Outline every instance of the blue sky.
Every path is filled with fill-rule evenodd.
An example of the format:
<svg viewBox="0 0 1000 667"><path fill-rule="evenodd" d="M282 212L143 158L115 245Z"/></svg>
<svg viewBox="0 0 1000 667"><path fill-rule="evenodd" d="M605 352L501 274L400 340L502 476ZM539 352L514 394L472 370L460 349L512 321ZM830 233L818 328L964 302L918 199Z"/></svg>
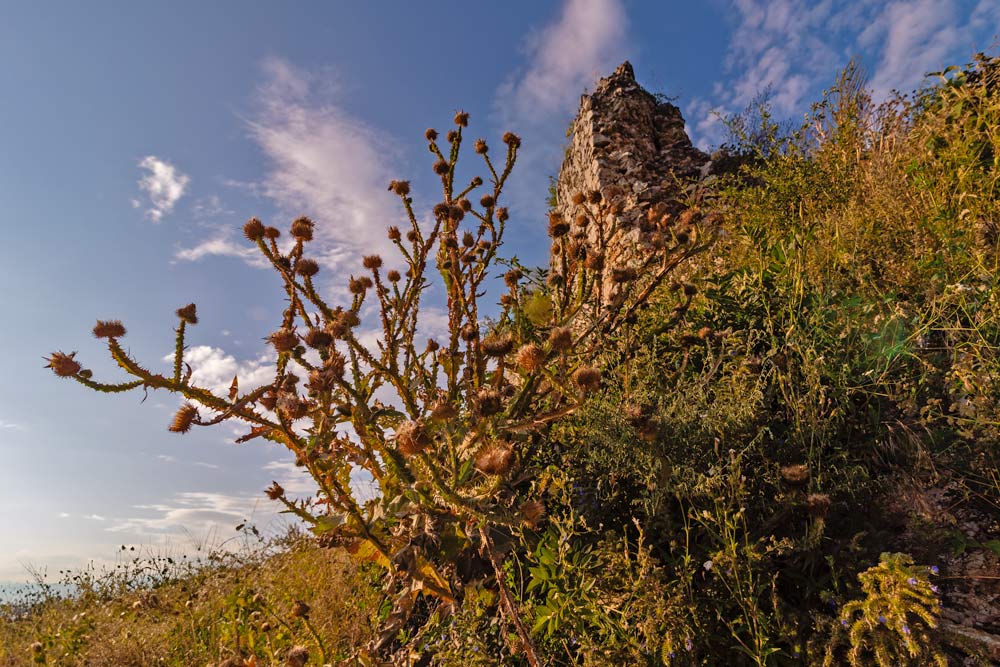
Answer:
<svg viewBox="0 0 1000 667"><path fill-rule="evenodd" d="M256 265L238 228L252 214L280 227L302 213L319 221L316 247L330 291L337 290L364 250L383 243L384 229L400 215L385 187L391 178L413 179L418 205L436 202L422 132L428 125L446 129L456 109L472 113L471 133L494 140L510 128L524 137L521 165L508 193L513 213L507 251L536 264L545 258L544 201L548 176L556 173L567 126L586 87L628 58L646 88L675 97L698 144L709 148L723 137L712 110L738 111L769 83L778 115L795 119L854 55L863 59L876 95L914 88L925 74L993 46L1000 21L997 0L822 0L708 0L701 3L612 0L489 3L328 2L6 3L0 23L0 147L0 265L2 269L0 359L0 581L25 580L24 562L53 571L112 558L121 543L181 550L213 533L221 541L245 517L272 526L274 509L261 493L272 478L303 494L310 488L279 447L261 442L233 446L230 428L199 429L180 437L165 430L178 401L162 393L101 396L45 371L42 357L54 350L74 351L101 378L120 377L90 332L95 319L122 318L130 332L124 341L139 359L160 365L172 347L173 310L195 300L201 321L189 338L191 362L201 383L221 387L238 373L243 387L266 380L269 368L263 337L273 329L282 294L276 278Z"/></svg>

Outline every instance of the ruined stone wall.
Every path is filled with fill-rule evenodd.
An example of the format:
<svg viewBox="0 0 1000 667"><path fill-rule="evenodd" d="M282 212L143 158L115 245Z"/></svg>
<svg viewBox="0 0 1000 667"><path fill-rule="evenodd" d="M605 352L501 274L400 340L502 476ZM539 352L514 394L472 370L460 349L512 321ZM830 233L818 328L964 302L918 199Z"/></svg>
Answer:
<svg viewBox="0 0 1000 667"><path fill-rule="evenodd" d="M572 198L579 193L601 192L605 199L603 227L609 234L604 270L636 265L639 255L657 251L649 226L667 214L677 216L685 207L683 199L685 185L707 173L710 163L709 156L694 147L685 131L685 123L678 108L643 89L636 81L631 63L625 62L610 75L599 82L591 93L582 96L578 114L570 129L570 141L557 181L557 213L570 224L580 213ZM597 225L577 232L582 236L597 234ZM552 270L558 271L558 258L553 256L550 261ZM601 298L606 301L614 296L606 292ZM606 279L607 290L612 289L612 282ZM591 237L588 245L597 246Z"/></svg>

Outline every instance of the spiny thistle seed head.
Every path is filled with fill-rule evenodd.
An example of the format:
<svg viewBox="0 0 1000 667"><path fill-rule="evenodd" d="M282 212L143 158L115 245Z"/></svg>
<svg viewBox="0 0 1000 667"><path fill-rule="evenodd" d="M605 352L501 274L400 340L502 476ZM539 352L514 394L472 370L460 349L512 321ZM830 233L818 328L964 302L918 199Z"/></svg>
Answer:
<svg viewBox="0 0 1000 667"><path fill-rule="evenodd" d="M432 142L436 140L438 136L438 132L432 128L428 128L425 132L424 136L427 141Z"/></svg>
<svg viewBox="0 0 1000 667"><path fill-rule="evenodd" d="M535 528L538 524L545 514L545 505L540 501L534 500L532 501L526 501L519 506L519 512L524 523L531 528Z"/></svg>
<svg viewBox="0 0 1000 667"><path fill-rule="evenodd" d="M469 212L472 208L471 202L467 198L463 198L458 201L459 207L465 212Z"/></svg>
<svg viewBox="0 0 1000 667"><path fill-rule="evenodd" d="M395 283L401 280L401 276L398 270L389 270L387 274L387 278L390 282Z"/></svg>
<svg viewBox="0 0 1000 667"><path fill-rule="evenodd" d="M432 353L438 350L441 346L433 339L428 339L426 347L427 352L431 352Z"/></svg>
<svg viewBox="0 0 1000 667"><path fill-rule="evenodd" d="M521 142L520 137L513 133L508 131L503 136L503 142L512 148L516 148L520 146Z"/></svg>
<svg viewBox="0 0 1000 667"><path fill-rule="evenodd" d="M458 411L451 402L445 399L441 399L433 405L431 409L430 416L431 419L439 421L444 421L452 419L458 416Z"/></svg>
<svg viewBox="0 0 1000 667"><path fill-rule="evenodd" d="M294 618L308 618L310 611L310 606L303 601L297 600L292 607L290 615Z"/></svg>
<svg viewBox="0 0 1000 667"><path fill-rule="evenodd" d="M559 238L565 235L569 230L569 226L565 221L560 213L556 211L549 212L548 233L553 238Z"/></svg>
<svg viewBox="0 0 1000 667"><path fill-rule="evenodd" d="M504 275L504 281L506 285L510 288L514 288L518 284L519 280L523 277L523 273L517 269L513 269L508 271Z"/></svg>
<svg viewBox="0 0 1000 667"><path fill-rule="evenodd" d="M114 339L126 336L126 329L120 320L114 320L104 321L98 320L93 330L93 335L97 338L105 338Z"/></svg>
<svg viewBox="0 0 1000 667"><path fill-rule="evenodd" d="M509 354L513 348L513 337L509 334L490 334L482 341L482 348L486 355L499 358Z"/></svg>
<svg viewBox="0 0 1000 667"><path fill-rule="evenodd" d="M309 653L306 647L299 645L291 648L286 655L286 661L287 667L303 667L307 664L309 657Z"/></svg>
<svg viewBox="0 0 1000 667"><path fill-rule="evenodd" d="M585 214L581 213L575 219L575 223L580 227L585 227L589 224L590 220L589 216Z"/></svg>
<svg viewBox="0 0 1000 667"><path fill-rule="evenodd" d="M351 276L348 283L348 287L349 291L353 294L358 295L362 294L365 290L362 280Z"/></svg>
<svg viewBox="0 0 1000 667"><path fill-rule="evenodd" d="M272 226L267 226L264 231L264 235L267 239L274 240L280 237L281 233L280 230Z"/></svg>
<svg viewBox="0 0 1000 667"><path fill-rule="evenodd" d="M448 217L450 213L450 205L444 202L436 204L433 208L433 213L435 217L440 220Z"/></svg>
<svg viewBox="0 0 1000 667"><path fill-rule="evenodd" d="M316 349L328 348L333 342L333 336L328 332L324 330L315 328L310 328L304 338L305 343L310 347Z"/></svg>
<svg viewBox="0 0 1000 667"><path fill-rule="evenodd" d="M588 269L594 271L602 271L605 264L603 255L598 253L594 253L588 255L584 262L584 266Z"/></svg>
<svg viewBox="0 0 1000 667"><path fill-rule="evenodd" d="M275 350L281 353L292 351L298 344L298 337L294 330L286 328L282 328L270 334L267 340L274 346Z"/></svg>
<svg viewBox="0 0 1000 667"><path fill-rule="evenodd" d="M252 217L243 225L243 233L247 239L253 242L257 242L264 237L265 228L262 222L258 218Z"/></svg>
<svg viewBox="0 0 1000 667"><path fill-rule="evenodd" d="M495 204L495 200L493 196L488 194L482 196L480 200L480 205L485 208L492 208Z"/></svg>
<svg viewBox="0 0 1000 667"><path fill-rule="evenodd" d="M471 181L471 185L474 187L480 187L483 183L483 179L479 176L475 176Z"/></svg>
<svg viewBox="0 0 1000 667"><path fill-rule="evenodd" d="M459 111L454 118L454 122L457 126L464 127L468 127L469 117L469 113L463 111Z"/></svg>
<svg viewBox="0 0 1000 667"><path fill-rule="evenodd" d="M452 219L456 221L460 221L464 219L465 212L462 207L456 204L450 207L449 214Z"/></svg>
<svg viewBox="0 0 1000 667"><path fill-rule="evenodd" d="M449 143L453 143L459 140L460 135L458 131L454 130L450 130L446 135L446 139Z"/></svg>
<svg viewBox="0 0 1000 667"><path fill-rule="evenodd" d="M475 152L478 154L483 155L488 153L488 146L485 140L480 138L475 141L474 146Z"/></svg>
<svg viewBox="0 0 1000 667"><path fill-rule="evenodd" d="M800 486L804 484L808 481L810 475L808 466L804 464L794 464L781 467L780 472L782 479L791 486Z"/></svg>
<svg viewBox="0 0 1000 667"><path fill-rule="evenodd" d="M383 262L382 258L378 255L368 255L363 257L363 265L365 269L374 270L379 268L382 266Z"/></svg>
<svg viewBox="0 0 1000 667"><path fill-rule="evenodd" d="M502 409L502 398L499 392L493 389L484 389L479 391L476 397L476 406L480 415L487 417L499 413Z"/></svg>
<svg viewBox="0 0 1000 667"><path fill-rule="evenodd" d="M310 218L303 216L294 220L290 228L291 235L297 240L307 242L313 240L314 223Z"/></svg>
<svg viewBox="0 0 1000 667"><path fill-rule="evenodd" d="M568 350L573 344L571 329L564 327L556 327L550 330L548 341L551 347L554 351L561 352Z"/></svg>
<svg viewBox="0 0 1000 667"><path fill-rule="evenodd" d="M390 182L388 189L399 196L404 197L408 195L410 191L410 182L403 180L394 180Z"/></svg>
<svg viewBox="0 0 1000 667"><path fill-rule="evenodd" d="M265 494L269 499L273 500L277 500L285 495L285 491L281 485L277 482L273 481L271 485L265 490Z"/></svg>
<svg viewBox="0 0 1000 667"><path fill-rule="evenodd" d="M412 229L407 231L406 238L409 242L413 243L417 242L418 238L418 233Z"/></svg>
<svg viewBox="0 0 1000 667"><path fill-rule="evenodd" d="M60 377L71 377L80 372L82 368L81 364L74 359L76 352L67 354L60 352L53 352L50 357L46 358L48 362L47 368L51 368L56 375Z"/></svg>
<svg viewBox="0 0 1000 667"><path fill-rule="evenodd" d="M320 268L317 262L309 258L301 258L296 264L296 272L305 277L311 277L317 274Z"/></svg>
<svg viewBox="0 0 1000 667"><path fill-rule="evenodd" d="M346 359L342 354L336 351L333 351L324 362L324 369L330 373L332 377L339 379L343 377L346 366Z"/></svg>
<svg viewBox="0 0 1000 667"><path fill-rule="evenodd" d="M387 231L387 234L390 241L397 242L401 240L401 232L397 226L390 226Z"/></svg>
<svg viewBox="0 0 1000 667"><path fill-rule="evenodd" d="M277 402L277 409L285 415L287 419L294 420L301 419L307 415L310 407L307 401L292 393L283 393L279 395Z"/></svg>
<svg viewBox="0 0 1000 667"><path fill-rule="evenodd" d="M194 421L198 416L198 412L195 406L189 403L185 403L176 412L172 421L168 428L169 432L182 433L187 433L190 429Z"/></svg>
<svg viewBox="0 0 1000 667"><path fill-rule="evenodd" d="M505 222L509 217L508 211L506 207L501 207L496 210L497 218L500 222Z"/></svg>
<svg viewBox="0 0 1000 667"><path fill-rule="evenodd" d="M563 275L557 272L553 272L548 275L546 282L549 286L555 288L560 286L564 283L564 279Z"/></svg>
<svg viewBox="0 0 1000 667"><path fill-rule="evenodd" d="M542 368L546 359L546 353L541 347L533 343L528 343L520 348L516 357L517 364L525 371L530 373L538 370Z"/></svg>
<svg viewBox="0 0 1000 667"><path fill-rule="evenodd" d="M479 336L479 332L478 327L470 323L463 326L460 333L463 340L467 342L474 342Z"/></svg>
<svg viewBox="0 0 1000 667"><path fill-rule="evenodd" d="M194 303L190 303L176 311L177 317L188 324L192 325L196 325L198 321L196 305Z"/></svg>
<svg viewBox="0 0 1000 667"><path fill-rule="evenodd" d="M583 393L587 394L599 388L601 380L601 371L595 367L585 366L577 369L573 374L572 379L577 386Z"/></svg>
<svg viewBox="0 0 1000 667"><path fill-rule="evenodd" d="M467 248L472 248L475 244L475 239L471 232L467 231L463 233L462 245Z"/></svg>
<svg viewBox="0 0 1000 667"><path fill-rule="evenodd" d="M814 493L808 495L806 499L806 508L809 515L814 518L825 518L831 506L831 499L827 494Z"/></svg>
<svg viewBox="0 0 1000 667"><path fill-rule="evenodd" d="M510 471L514 458L513 448L509 444L505 443L492 443L483 448L476 457L474 464L479 471L487 475L503 475Z"/></svg>
<svg viewBox="0 0 1000 667"><path fill-rule="evenodd" d="M345 311L340 316L340 322L349 329L358 326L360 323L360 319L356 312L352 311Z"/></svg>
<svg viewBox="0 0 1000 667"><path fill-rule="evenodd" d="M404 422L397 430L395 437L397 445L404 456L415 456L423 451L432 444L432 440L427 431L425 422L421 419Z"/></svg>
<svg viewBox="0 0 1000 667"><path fill-rule="evenodd" d="M583 205L586 201L586 196L581 192L575 192L572 196L572 203L575 205Z"/></svg>
<svg viewBox="0 0 1000 667"><path fill-rule="evenodd" d="M602 193L598 190L591 190L587 195L588 201L592 204L598 204L602 202L603 197Z"/></svg>

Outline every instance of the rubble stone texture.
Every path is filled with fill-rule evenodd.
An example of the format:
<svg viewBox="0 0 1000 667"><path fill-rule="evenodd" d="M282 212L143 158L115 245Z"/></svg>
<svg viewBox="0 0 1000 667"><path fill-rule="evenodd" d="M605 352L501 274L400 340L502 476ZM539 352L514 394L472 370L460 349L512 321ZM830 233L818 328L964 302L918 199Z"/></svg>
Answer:
<svg viewBox="0 0 1000 667"><path fill-rule="evenodd" d="M711 166L709 156L694 147L685 131L685 122L678 107L649 93L637 83L631 64L626 61L609 76L601 80L591 94L582 95L579 112L570 129L570 141L557 181L557 210L567 222L573 222L579 211L572 201L573 194L600 191L607 201L604 224L609 233L605 272L616 266L635 265L635 253L656 252L643 233L651 217L668 213L675 216L686 207L682 200L686 185L706 175ZM585 230L592 237L597 232L594 225ZM558 270L557 257L552 257L552 270ZM613 296L607 292L602 297L606 301ZM607 290L611 290L610 281L604 280Z"/></svg>

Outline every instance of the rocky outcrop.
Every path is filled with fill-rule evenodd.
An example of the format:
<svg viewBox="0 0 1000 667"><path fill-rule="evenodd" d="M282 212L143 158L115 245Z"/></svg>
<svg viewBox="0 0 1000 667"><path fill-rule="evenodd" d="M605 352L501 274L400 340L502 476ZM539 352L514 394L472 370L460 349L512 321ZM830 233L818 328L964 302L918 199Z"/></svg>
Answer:
<svg viewBox="0 0 1000 667"><path fill-rule="evenodd" d="M678 107L649 93L637 83L631 63L625 61L614 73L599 81L592 93L582 95L579 112L570 129L570 142L558 177L556 211L567 221L575 220L577 212L573 200L574 195L599 191L605 200L603 225L590 225L585 232L593 237L601 227L611 236L598 245L592 237L589 245L607 247L609 255L605 260L606 270L636 264L637 255L657 251L647 233L652 220L660 220L665 215L677 216L685 207L685 187L708 172L710 157L695 147L686 133L684 120ZM557 270L556 257L552 258L552 268Z"/></svg>

